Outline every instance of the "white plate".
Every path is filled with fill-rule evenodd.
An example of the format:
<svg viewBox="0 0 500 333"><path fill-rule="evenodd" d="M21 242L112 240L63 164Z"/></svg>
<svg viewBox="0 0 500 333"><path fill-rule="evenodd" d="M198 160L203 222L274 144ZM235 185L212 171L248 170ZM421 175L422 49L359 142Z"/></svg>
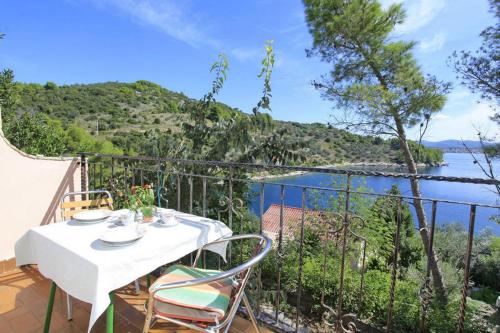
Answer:
<svg viewBox="0 0 500 333"><path fill-rule="evenodd" d="M106 245L107 246L116 247L120 247L129 245L134 243L138 241L141 238L130 241L124 242L118 242L114 243L112 242L108 242L101 240L102 244Z"/></svg>
<svg viewBox="0 0 500 333"><path fill-rule="evenodd" d="M108 210L103 210L99 209L97 210L88 210L76 213L73 217L73 219L78 221L81 222L94 222L104 220L111 216L112 211Z"/></svg>
<svg viewBox="0 0 500 333"><path fill-rule="evenodd" d="M140 226L131 225L131 226L118 227L110 228L104 233L100 236L99 241L100 239L103 243L110 244L115 244L119 245L125 243L129 243L137 240L143 237L145 233L145 228Z"/></svg>

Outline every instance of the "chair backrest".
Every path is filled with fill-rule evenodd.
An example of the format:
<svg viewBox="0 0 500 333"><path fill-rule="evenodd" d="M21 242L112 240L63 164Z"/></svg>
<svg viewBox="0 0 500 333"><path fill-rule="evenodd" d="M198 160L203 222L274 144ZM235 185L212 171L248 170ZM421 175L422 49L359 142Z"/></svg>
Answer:
<svg viewBox="0 0 500 333"><path fill-rule="evenodd" d="M272 247L272 240L267 236L259 234L244 234L224 238L208 244L199 249L193 265L194 268L199 257L200 252L210 245L237 240L250 239L258 239L259 241L254 250L250 259L236 267L233 268L218 275L219 279L230 277L238 277L238 284L234 291L230 301L230 308L223 321L217 326L222 327L232 320L236 312L244 292L246 286L250 277L251 270L267 256Z"/></svg>
<svg viewBox="0 0 500 333"><path fill-rule="evenodd" d="M105 208L113 210L113 200L112 196L110 192L105 190L94 190L90 191L70 192L64 194L61 199L60 207L61 211L61 217L63 221L71 218L77 213L83 210L87 210ZM93 194L100 194L100 196L96 198L92 199L87 198ZM74 200L66 201L67 198L73 198L79 196L81 200Z"/></svg>
<svg viewBox="0 0 500 333"><path fill-rule="evenodd" d="M218 332L225 327L224 333L226 332L235 315L241 300L247 300L244 293L245 287L249 279L252 268L264 259L270 251L272 246L272 242L270 238L264 235L256 234L248 234L246 235L238 235L220 239L214 242L208 244L200 248L195 259L195 263L199 259L201 251L214 244L227 242L235 240L252 239L258 239L259 243L253 256L245 262L227 271L221 272L215 275L176 282L153 284L149 289L149 295L147 303L147 312L144 332L148 332L153 315L153 300L156 293L162 290L189 287L216 282L237 276L241 278L238 285L231 298L229 308L221 322L217 322L215 326L210 326L204 329L194 323L166 317L158 314L154 314L155 317L161 318L177 324L191 328L196 331L209 332ZM248 309L251 316L255 323L255 318L251 309Z"/></svg>

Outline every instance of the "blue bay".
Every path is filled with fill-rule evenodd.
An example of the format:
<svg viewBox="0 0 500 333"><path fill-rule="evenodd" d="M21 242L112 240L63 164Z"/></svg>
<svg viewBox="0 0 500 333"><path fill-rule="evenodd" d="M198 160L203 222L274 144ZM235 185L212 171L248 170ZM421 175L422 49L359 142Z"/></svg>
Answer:
<svg viewBox="0 0 500 333"><path fill-rule="evenodd" d="M433 199L457 201L471 203L495 205L499 203L498 195L493 192L493 186L435 181L428 181L422 180L420 184L423 197ZM319 173L309 173L303 175L269 179L264 182L276 184L266 184L264 194L264 211L272 204L280 204L280 186L275 183L294 185L329 187L341 186L345 180L345 176ZM418 171L422 173L447 176L486 178L478 166L474 164L471 155L464 153L445 153L444 158L447 166L426 168ZM353 182L354 188L362 186L368 191L376 193L385 193L394 185L398 185L403 195L411 196L411 192L409 180L383 177L358 177ZM470 209L469 205L450 203L438 203L436 222L438 226L458 222L468 228ZM490 219L493 216L500 214L500 210L495 208L477 207L475 229L476 233L486 228L491 229L495 234L500 235L500 225ZM284 204L290 206L301 207L301 188L286 186ZM251 210L259 216L259 185L255 183L252 188ZM318 209L325 208L326 204L317 204L317 195L311 193L307 197L307 208L319 207ZM425 202L428 220L430 218L431 202ZM385 171L374 167L366 167L363 169ZM328 195L323 191L323 198ZM494 167L498 170L498 162ZM327 191L330 195L335 192Z"/></svg>

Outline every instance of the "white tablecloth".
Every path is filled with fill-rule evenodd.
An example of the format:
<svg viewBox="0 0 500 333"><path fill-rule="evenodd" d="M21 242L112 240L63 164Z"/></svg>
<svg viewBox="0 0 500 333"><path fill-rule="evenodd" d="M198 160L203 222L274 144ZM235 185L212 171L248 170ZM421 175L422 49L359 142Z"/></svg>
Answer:
<svg viewBox="0 0 500 333"><path fill-rule="evenodd" d="M15 252L17 265L37 264L41 274L52 280L62 289L78 299L92 304L89 326L89 331L97 319L106 309L110 302L108 294L112 291L120 288L149 273L158 267L176 260L219 238L232 235L232 231L221 222L187 214L180 213L181 221L178 225L171 227L162 227L149 222L144 237L135 243L124 247L109 247L102 244L98 239L113 223L108 222L84 225L75 221L61 222L33 228L24 234L16 243ZM225 254L225 245L210 249L221 254Z"/></svg>

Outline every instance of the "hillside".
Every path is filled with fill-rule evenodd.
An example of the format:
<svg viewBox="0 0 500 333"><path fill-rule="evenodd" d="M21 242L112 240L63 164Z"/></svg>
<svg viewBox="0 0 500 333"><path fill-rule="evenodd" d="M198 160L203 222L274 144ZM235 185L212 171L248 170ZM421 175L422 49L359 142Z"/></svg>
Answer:
<svg viewBox="0 0 500 333"><path fill-rule="evenodd" d="M480 141L468 140L447 140L432 142L434 141L427 141L423 140L422 143L425 147L431 148L438 149L444 152L452 152L461 153L468 152L469 150L475 153L480 153L484 150ZM498 150L498 148L493 147L499 147L500 143L496 142L483 142L484 146L487 150L492 148ZM464 147L464 143L468 147L466 148Z"/></svg>
<svg viewBox="0 0 500 333"><path fill-rule="evenodd" d="M179 132L181 123L187 119L186 115L197 101L181 93L173 92L149 81L138 81L133 83L125 83L111 82L91 84L79 84L60 86L50 82L44 85L18 83L19 99L14 111L19 114L26 113L42 113L61 121L64 128L75 124L102 138L106 138L127 153L144 153L138 141L144 140L145 133L151 130L157 130L167 133ZM302 142L301 152L306 158L306 164L317 165L344 163L401 163L402 159L397 141L358 135L318 123L306 124L273 120L275 131L286 129L285 136L286 141ZM441 161L441 155L435 151L425 149L420 155L420 162L432 164ZM237 113L242 111L221 103L213 105L217 112Z"/></svg>

